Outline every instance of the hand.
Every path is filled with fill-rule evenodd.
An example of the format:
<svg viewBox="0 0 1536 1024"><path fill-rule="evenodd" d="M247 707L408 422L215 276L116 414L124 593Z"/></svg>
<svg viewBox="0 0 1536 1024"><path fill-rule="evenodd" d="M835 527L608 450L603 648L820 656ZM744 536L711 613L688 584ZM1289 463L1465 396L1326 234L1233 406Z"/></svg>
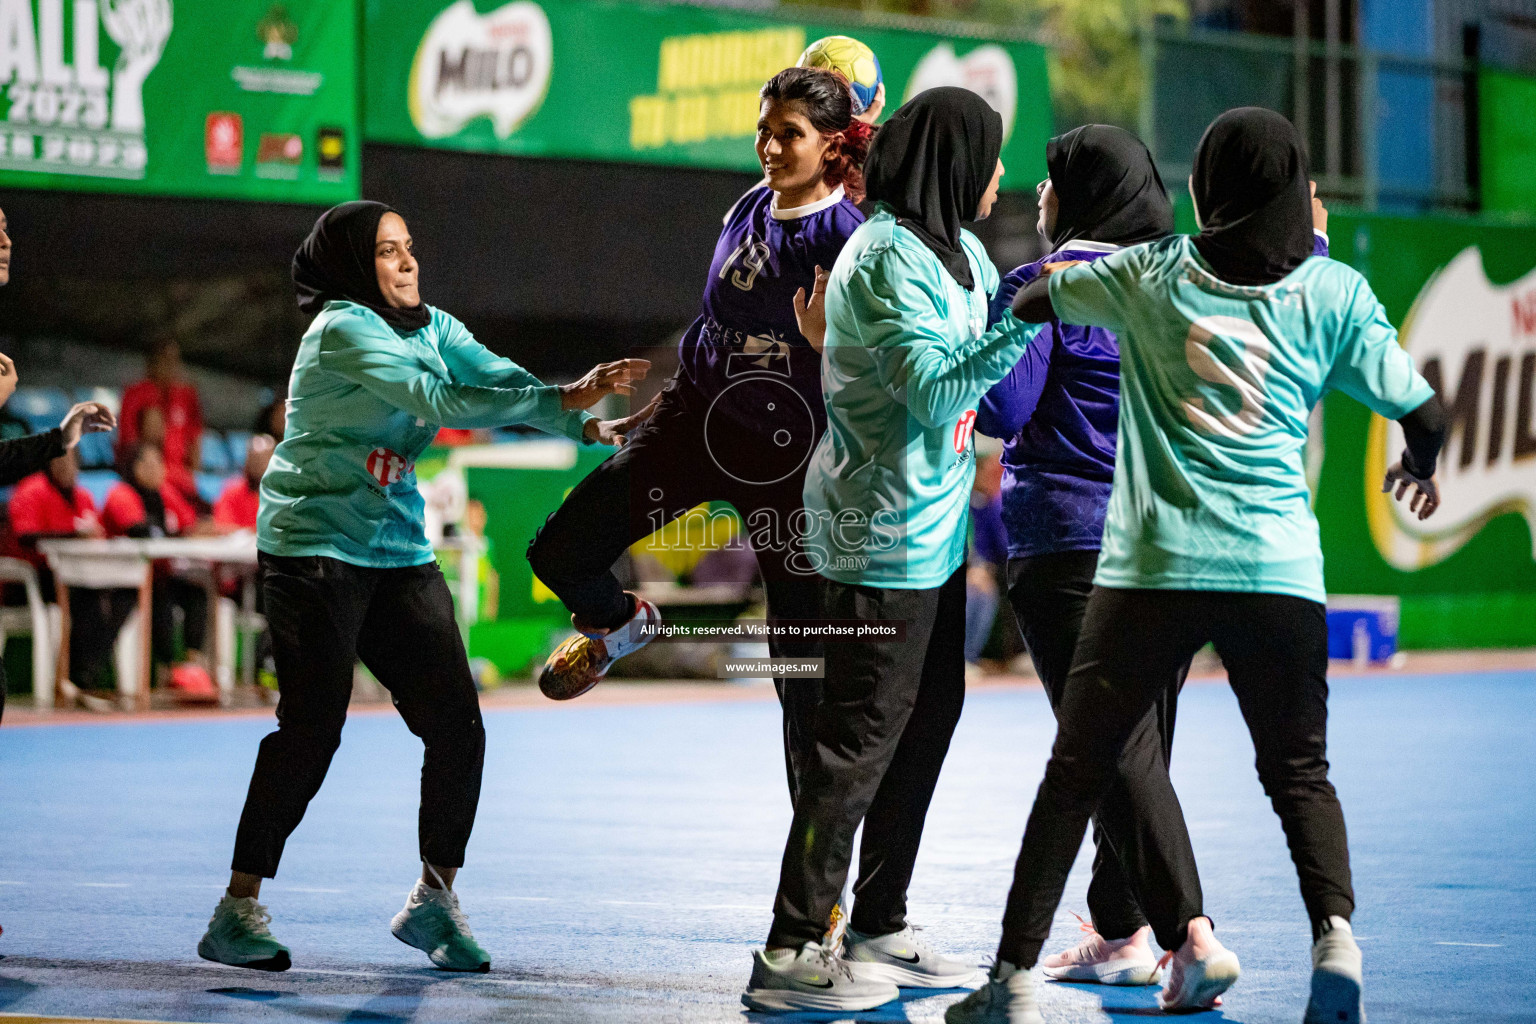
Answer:
<svg viewBox="0 0 1536 1024"><path fill-rule="evenodd" d="M825 295L829 274L818 265L815 269L815 274L812 292L808 301L803 287L798 289L793 299L794 310L800 332L819 354L823 351L825 340Z"/></svg>
<svg viewBox="0 0 1536 1024"><path fill-rule="evenodd" d="M1411 484L1416 490L1409 504L1410 513L1416 513L1418 520L1424 520L1430 517L1440 505L1438 490L1434 478L1422 479L1411 475L1399 461L1387 470L1382 488L1382 492L1391 492L1396 485L1394 500L1401 501Z"/></svg>
<svg viewBox="0 0 1536 1024"><path fill-rule="evenodd" d="M644 379L651 365L649 360L632 358L597 365L578 381L560 387L562 410L587 409L609 394L632 394L634 390L633 382Z"/></svg>
<svg viewBox="0 0 1536 1024"><path fill-rule="evenodd" d="M618 447L624 445L627 440L627 431L632 428L635 416L612 420L588 419L584 426L584 436L588 442Z"/></svg>
<svg viewBox="0 0 1536 1024"><path fill-rule="evenodd" d="M1311 204L1314 230L1327 234L1328 212L1321 200L1317 198L1316 193L1317 186L1315 181L1309 182L1311 197Z"/></svg>
<svg viewBox="0 0 1536 1024"><path fill-rule="evenodd" d="M18 384L18 375L13 361L6 355L0 352L0 406L4 405L14 392Z"/></svg>
<svg viewBox="0 0 1536 1024"><path fill-rule="evenodd" d="M886 101L886 92L883 80L878 87L876 95L864 112L857 115L855 119L873 126L883 111Z"/></svg>
<svg viewBox="0 0 1536 1024"><path fill-rule="evenodd" d="M1047 277L1053 274L1074 266L1082 265L1088 261L1080 260L1067 260L1043 264L1040 269L1040 277Z"/></svg>
<svg viewBox="0 0 1536 1024"><path fill-rule="evenodd" d="M615 430L620 433L626 434L649 419L660 404L662 395L659 391L644 407L626 417L611 421L615 426Z"/></svg>
<svg viewBox="0 0 1536 1024"><path fill-rule="evenodd" d="M584 434L591 442L620 446L626 443L628 433L647 420L660 404L661 396L659 392L646 406L626 417L606 421L588 420L584 428Z"/></svg>
<svg viewBox="0 0 1536 1024"><path fill-rule="evenodd" d="M71 408L60 424L66 449L75 447L84 432L104 432L114 430L117 425L116 416L103 404L92 402L78 403Z"/></svg>

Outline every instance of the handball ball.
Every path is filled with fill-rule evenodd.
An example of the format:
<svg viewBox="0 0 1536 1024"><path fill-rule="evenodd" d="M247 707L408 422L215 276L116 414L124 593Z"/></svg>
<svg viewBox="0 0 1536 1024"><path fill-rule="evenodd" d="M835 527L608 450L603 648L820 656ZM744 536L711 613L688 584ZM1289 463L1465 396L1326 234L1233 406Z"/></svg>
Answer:
<svg viewBox="0 0 1536 1024"><path fill-rule="evenodd" d="M796 66L822 68L837 71L848 80L853 95L855 115L862 114L875 99L882 81L881 67L873 51L862 42L848 36L834 35L814 41L799 57Z"/></svg>

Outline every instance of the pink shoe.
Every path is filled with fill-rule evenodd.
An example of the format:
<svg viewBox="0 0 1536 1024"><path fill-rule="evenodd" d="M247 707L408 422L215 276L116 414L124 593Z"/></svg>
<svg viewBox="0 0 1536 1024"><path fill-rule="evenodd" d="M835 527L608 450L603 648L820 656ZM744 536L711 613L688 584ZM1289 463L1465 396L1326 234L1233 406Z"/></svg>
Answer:
<svg viewBox="0 0 1536 1024"><path fill-rule="evenodd" d="M1189 1012L1213 1008L1221 1005L1221 995L1238 980L1240 969L1238 958L1213 937L1207 921L1197 942L1193 930L1196 926L1192 921L1190 936L1179 950L1166 952L1158 966L1168 965L1167 984L1158 996L1159 1007L1166 1012Z"/></svg>
<svg viewBox="0 0 1536 1024"><path fill-rule="evenodd" d="M1088 934L1077 946L1063 952L1046 957L1041 962L1043 973L1054 980L1096 983L1117 986L1141 986L1155 983L1159 976L1159 967L1148 942L1150 927L1144 926L1129 938L1118 940L1107 940L1098 933L1091 923L1075 914L1081 923L1079 928Z"/></svg>

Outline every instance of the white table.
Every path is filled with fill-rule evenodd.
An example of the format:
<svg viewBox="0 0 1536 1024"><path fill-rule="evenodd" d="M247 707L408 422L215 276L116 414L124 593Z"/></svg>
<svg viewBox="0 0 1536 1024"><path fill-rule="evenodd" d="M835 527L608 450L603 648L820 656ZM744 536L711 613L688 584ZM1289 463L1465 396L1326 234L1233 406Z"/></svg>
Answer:
<svg viewBox="0 0 1536 1024"><path fill-rule="evenodd" d="M229 698L233 672L224 671L224 659L232 655L221 648L218 612L220 595L214 570L219 566L236 567L246 576L241 614L248 618L254 614L254 571L258 560L254 534L242 532L221 537L137 539L48 539L38 543L53 570L62 620L55 669L55 689L68 678L68 655L70 628L68 588L72 586L94 589L132 589L138 591L139 631L135 679L119 679L119 691L141 709L148 709L151 677L151 639L153 564L157 561L181 561L207 565L210 570L205 586L208 596L209 628L207 650L224 702ZM441 553L455 555L459 563L456 602L460 627L467 639L468 629L478 618L479 595L478 560L486 545L480 538L466 535L442 539L435 547Z"/></svg>
<svg viewBox="0 0 1536 1024"><path fill-rule="evenodd" d="M130 686L120 679L119 688L125 697L132 697L140 709L148 709L151 677L151 636L153 565L157 561L185 561L207 565L210 570L205 586L208 596L210 662L218 667L223 652L219 650L218 607L219 593L214 569L221 565L236 566L251 574L258 560L255 536L247 531L220 537L136 539L49 539L38 542L53 571L62 620L55 674L55 686L67 679L70 626L68 588L74 586L96 589L133 589L138 591L139 635L136 678ZM222 696L228 697L228 673L218 673ZM246 587L246 604L250 604L255 591Z"/></svg>

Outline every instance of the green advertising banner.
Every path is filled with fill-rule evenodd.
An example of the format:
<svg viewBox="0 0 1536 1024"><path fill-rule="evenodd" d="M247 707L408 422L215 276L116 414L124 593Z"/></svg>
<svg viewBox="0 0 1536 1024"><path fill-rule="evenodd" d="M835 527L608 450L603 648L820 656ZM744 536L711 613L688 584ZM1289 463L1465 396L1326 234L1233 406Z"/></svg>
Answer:
<svg viewBox="0 0 1536 1024"><path fill-rule="evenodd" d="M983 95L1003 117L1007 131L1004 187L1030 188L1044 175L1044 146L1052 126L1044 49L1032 44L953 39L907 31L869 28L716 9L598 0L365 0L365 131L371 141L506 154L631 161L753 171L757 91L768 77L793 64L808 43L828 34L851 34L873 48L882 66L889 111L920 90L941 85L963 85Z"/></svg>
<svg viewBox="0 0 1536 1024"><path fill-rule="evenodd" d="M1483 208L1488 211L1536 216L1536 115L1536 78L1486 70L1479 78L1479 134L1481 161Z"/></svg>
<svg viewBox="0 0 1536 1024"><path fill-rule="evenodd" d="M1402 596L1404 645L1422 647L1518 646L1536 644L1536 558L1532 549L1536 522L1536 228L1503 226L1465 219L1342 215L1331 218L1332 255L1364 272L1400 333L1401 342L1446 403L1452 423L1437 475L1443 503L1434 518L1421 522L1379 491L1384 470L1403 450L1401 430L1342 395L1330 395L1324 406L1324 456L1316 496L1329 592L1398 594Z"/></svg>
<svg viewBox="0 0 1536 1024"><path fill-rule="evenodd" d="M357 9L354 3L311 0L0 0L0 186L331 203L358 195Z"/></svg>

